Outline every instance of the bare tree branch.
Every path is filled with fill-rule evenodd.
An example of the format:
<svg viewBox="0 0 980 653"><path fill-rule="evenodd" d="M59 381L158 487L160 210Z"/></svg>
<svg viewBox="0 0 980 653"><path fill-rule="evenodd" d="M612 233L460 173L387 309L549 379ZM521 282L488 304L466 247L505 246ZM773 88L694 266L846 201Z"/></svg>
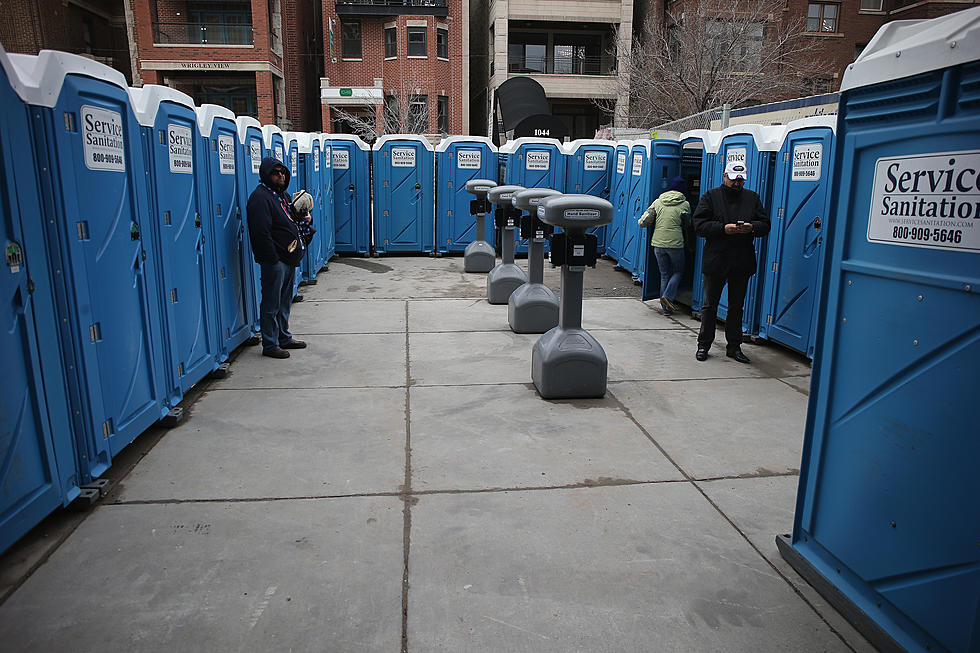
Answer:
<svg viewBox="0 0 980 653"><path fill-rule="evenodd" d="M806 17L795 18L786 14L782 0L690 0L665 10L663 15L654 14L634 40L631 52L620 61L620 71L629 71L626 91L630 100L629 126L649 127L727 104L736 107L810 95L823 90L818 87L833 77L834 64L820 53L821 40L804 35Z"/></svg>
<svg viewBox="0 0 980 653"><path fill-rule="evenodd" d="M372 142L377 138L386 134L425 134L430 132L429 112L432 98L422 94L425 86L420 75L414 76L396 76L396 85L384 89L385 99L381 126L377 124L374 113L367 115L338 108L332 110L337 118L346 122L357 135L367 142Z"/></svg>

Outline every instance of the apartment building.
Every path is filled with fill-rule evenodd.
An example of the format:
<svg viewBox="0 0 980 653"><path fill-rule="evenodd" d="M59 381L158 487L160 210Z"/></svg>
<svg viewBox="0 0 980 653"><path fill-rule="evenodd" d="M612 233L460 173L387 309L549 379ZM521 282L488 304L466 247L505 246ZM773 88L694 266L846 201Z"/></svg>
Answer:
<svg viewBox="0 0 980 653"><path fill-rule="evenodd" d="M530 76L545 89L551 113L565 123L572 138L592 137L599 126L607 123L625 124L629 100L621 85L617 68L618 55L629 52L632 44L634 0L569 0L565 2L550 0L474 0L472 30L473 37L474 97L480 103L473 108L474 133L486 134L491 99L495 90L511 76Z"/></svg>
<svg viewBox="0 0 980 653"><path fill-rule="evenodd" d="M319 0L123 0L129 4L131 41L135 51L133 75L134 86L149 83L171 86L190 95L197 104L212 103L228 107L238 115L252 115L264 124L275 124L285 130L315 131L319 129L319 115L316 90L320 45Z"/></svg>
<svg viewBox="0 0 980 653"><path fill-rule="evenodd" d="M0 43L9 52L35 55L42 49L58 50L82 55L119 70L132 82L132 70L129 42L127 34L126 0L4 0L3 6L7 19L0 21Z"/></svg>
<svg viewBox="0 0 980 653"><path fill-rule="evenodd" d="M322 131L360 133L368 138L385 133L402 132L433 134L468 134L470 129L469 33L467 29L470 8L467 0L326 0L323 9L324 52L323 71L319 85Z"/></svg>

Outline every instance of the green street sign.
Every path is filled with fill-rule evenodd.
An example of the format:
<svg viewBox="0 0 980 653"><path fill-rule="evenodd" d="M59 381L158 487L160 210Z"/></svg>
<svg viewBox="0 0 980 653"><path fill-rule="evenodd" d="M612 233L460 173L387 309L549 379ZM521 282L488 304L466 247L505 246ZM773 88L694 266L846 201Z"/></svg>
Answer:
<svg viewBox="0 0 980 653"><path fill-rule="evenodd" d="M339 91L339 95L342 97L351 97L352 95L352 89L350 88L340 88Z"/></svg>

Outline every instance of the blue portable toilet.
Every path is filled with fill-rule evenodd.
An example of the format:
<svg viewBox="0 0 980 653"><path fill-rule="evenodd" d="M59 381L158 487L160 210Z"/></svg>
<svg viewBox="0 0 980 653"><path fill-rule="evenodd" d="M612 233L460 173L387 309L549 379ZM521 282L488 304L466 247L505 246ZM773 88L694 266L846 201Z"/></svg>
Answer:
<svg viewBox="0 0 980 653"><path fill-rule="evenodd" d="M647 207L664 192L669 188L671 180L681 175L681 147L679 142L671 139L653 139L651 143L651 152L647 175L648 190L647 197ZM638 243L638 276L642 284L641 299L645 301L659 296L660 286L659 267L650 244L653 230L649 228L641 228L640 239ZM646 207L642 208L641 213L637 215L637 221Z"/></svg>
<svg viewBox="0 0 980 653"><path fill-rule="evenodd" d="M825 237L815 352L792 537L776 538L782 556L880 650L976 652L980 646L980 520L978 516L980 442L975 411L977 371L980 365L980 168L980 7L925 21L896 21L885 24L842 77L831 201L832 211Z"/></svg>
<svg viewBox="0 0 980 653"><path fill-rule="evenodd" d="M208 217L210 242L215 262L217 349L220 361L227 360L228 354L251 336L251 328L248 311L248 287L252 264L244 242L247 237L244 227L244 202L239 191L238 158L238 127L233 113L228 108L206 103L196 109L206 163L203 172L207 174L200 184L205 198L202 202L203 211Z"/></svg>
<svg viewBox="0 0 980 653"><path fill-rule="evenodd" d="M329 232L326 228L326 219L324 202L326 197L323 181L323 144L319 134L309 132L310 151L307 169L307 189L313 198L314 210L312 214L316 231L311 247L310 257L317 272L325 270L327 265L327 242Z"/></svg>
<svg viewBox="0 0 980 653"><path fill-rule="evenodd" d="M4 255L4 268L0 276L0 315L0 352L5 380L0 408L0 460L11 461L0 468L0 554L59 506L65 505L78 496L80 485L64 369L59 354L59 337L54 284L49 266L43 221L36 219L41 211L28 109L12 85L23 90L4 49L0 45L0 158L8 183L0 187L0 240Z"/></svg>
<svg viewBox="0 0 980 653"><path fill-rule="evenodd" d="M476 217L470 210L470 203L475 197L465 189L466 182L472 179L497 179L497 148L489 138L477 136L452 136L443 139L435 148L437 160L436 211L436 249L437 253L462 254L475 237ZM481 239L489 243L494 242L494 226L492 220L487 220Z"/></svg>
<svg viewBox="0 0 980 653"><path fill-rule="evenodd" d="M355 135L339 134L330 135L332 155L331 159L334 189L335 241L336 253L368 255L370 249L371 237L369 168L370 160L370 147Z"/></svg>
<svg viewBox="0 0 980 653"><path fill-rule="evenodd" d="M738 125L722 130L717 160L712 179L713 186L721 185L724 168L729 161L745 161L748 177L744 185L759 195L764 208L768 214L771 202L773 174L775 170L776 155L782 143L786 126ZM742 331L750 336L758 335L761 321L761 305L766 275L763 267L767 259L768 236L754 238L758 271L749 279L744 306ZM722 320L727 319L728 307L728 288L726 284L719 302L717 317Z"/></svg>
<svg viewBox="0 0 980 653"><path fill-rule="evenodd" d="M293 196L301 190L307 191L315 199L311 215L316 232L311 242L306 248L306 253L297 269L294 282L297 288L301 285L312 285L316 283L316 277L323 264L323 257L319 227L319 204L314 187L318 185L312 174L312 145L313 135L305 132L288 132L284 135L291 176L289 191Z"/></svg>
<svg viewBox="0 0 980 653"><path fill-rule="evenodd" d="M813 358L812 338L824 231L828 222L836 116L813 116L788 123L782 145L777 155L770 209L771 229L767 246L768 258L758 274L765 274L759 335L794 349Z"/></svg>
<svg viewBox="0 0 980 653"><path fill-rule="evenodd" d="M238 116L236 120L238 132L239 153L236 163L237 177L241 202L243 233L242 239L245 253L247 313L250 330L255 339L260 332L259 315L260 289L260 266L255 262L248 231L246 207L248 199L260 182L259 175L261 161L266 155L264 148L261 124L254 118L247 116Z"/></svg>
<svg viewBox="0 0 980 653"><path fill-rule="evenodd" d="M564 145L566 156L566 182L564 192L574 194L586 194L610 200L612 190L616 143L610 140L578 139ZM607 224L587 231L597 236L597 254L602 255L606 250Z"/></svg>
<svg viewBox="0 0 980 653"><path fill-rule="evenodd" d="M683 133L679 136L682 152L682 164L686 172L685 179L688 184L688 196L693 216L701 196L713 187L714 171L717 164L718 150L722 132L702 129L695 129ZM696 236L694 256L685 255L685 260L691 259L690 299L688 303L692 310L692 315L699 318L703 302L703 276L701 270L703 247L703 238ZM698 193L690 192L696 179ZM682 288L687 289L683 283Z"/></svg>
<svg viewBox="0 0 980 653"><path fill-rule="evenodd" d="M629 208L630 174L631 170L629 164L630 154L633 144L633 140L616 141L614 155L614 165L612 173L612 183L610 200L614 208L613 220L606 227L606 256L618 262L622 255L627 215Z"/></svg>
<svg viewBox="0 0 980 653"><path fill-rule="evenodd" d="M319 164L320 183L322 188L322 209L321 213L324 227L324 237L321 242L323 246L325 267L336 254L335 201L334 182L332 164L332 142L327 134L321 134L318 139L320 146L321 158Z"/></svg>
<svg viewBox="0 0 980 653"><path fill-rule="evenodd" d="M261 127L263 136L263 147L265 152L265 156L271 156L288 166L287 156L288 154L285 143L285 138L283 133L277 125L264 125Z"/></svg>
<svg viewBox="0 0 980 653"><path fill-rule="evenodd" d="M50 268L54 270L56 314L61 331L58 343L68 387L81 483L87 483L107 470L113 455L168 412L163 363L164 338L157 274L147 190L147 167L142 150L140 129L130 104L125 79L120 72L81 56L44 50L38 55L7 55L25 92L22 97L29 107L33 145L42 192L41 221L44 225Z"/></svg>
<svg viewBox="0 0 980 653"><path fill-rule="evenodd" d="M372 149L374 201L373 206L374 251L379 254L391 252L422 253L433 253L434 235L434 158L432 146L425 137L416 135L387 135L377 139Z"/></svg>
<svg viewBox="0 0 980 653"><path fill-rule="evenodd" d="M163 296L163 313L166 319L168 395L177 400L190 388L218 366L217 312L214 258L209 240L215 218L200 205L207 194L200 187L207 179L208 152L203 147L193 100L185 94L165 86L147 85L129 90L133 109L140 124L147 164L151 228L160 262L158 280Z"/></svg>
<svg viewBox="0 0 980 653"><path fill-rule="evenodd" d="M638 220L649 204L649 160L652 149L651 141L641 139L632 142L627 164L629 175L628 180L625 219L623 227L623 238L618 261L618 266L632 275L635 281L639 278L640 261L642 254L646 230L638 226Z"/></svg>
<svg viewBox="0 0 980 653"><path fill-rule="evenodd" d="M565 188L566 165L564 148L558 140L549 138L520 137L501 146L500 153L508 155L504 183L508 185L517 185L526 188L546 188L561 191ZM528 253L528 239L522 234L516 240L516 253ZM550 244L549 240L544 248L548 251Z"/></svg>

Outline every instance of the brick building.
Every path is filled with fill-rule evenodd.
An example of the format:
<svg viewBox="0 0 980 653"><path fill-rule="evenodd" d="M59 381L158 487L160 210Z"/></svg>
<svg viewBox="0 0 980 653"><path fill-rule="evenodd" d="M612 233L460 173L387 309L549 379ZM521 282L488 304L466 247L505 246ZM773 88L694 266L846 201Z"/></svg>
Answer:
<svg viewBox="0 0 980 653"><path fill-rule="evenodd" d="M356 126L374 126L374 133L397 131L436 134L469 134L469 36L466 28L469 18L469 0L327 0L323 6L324 64L319 86L322 130L329 132L364 132Z"/></svg>
<svg viewBox="0 0 980 653"><path fill-rule="evenodd" d="M316 89L320 44L318 0L124 0L129 4L133 18L130 27L137 63L132 74L137 85L148 83L167 85L187 93L199 104L210 103L226 106L239 115L251 115L264 124L275 124L284 130L315 131L319 129Z"/></svg>
<svg viewBox="0 0 980 653"><path fill-rule="evenodd" d="M132 69L128 36L125 0L4 0L3 5L6 20L0 21L0 43L9 52L35 55L42 49L59 50L85 56L121 71L132 84Z"/></svg>

